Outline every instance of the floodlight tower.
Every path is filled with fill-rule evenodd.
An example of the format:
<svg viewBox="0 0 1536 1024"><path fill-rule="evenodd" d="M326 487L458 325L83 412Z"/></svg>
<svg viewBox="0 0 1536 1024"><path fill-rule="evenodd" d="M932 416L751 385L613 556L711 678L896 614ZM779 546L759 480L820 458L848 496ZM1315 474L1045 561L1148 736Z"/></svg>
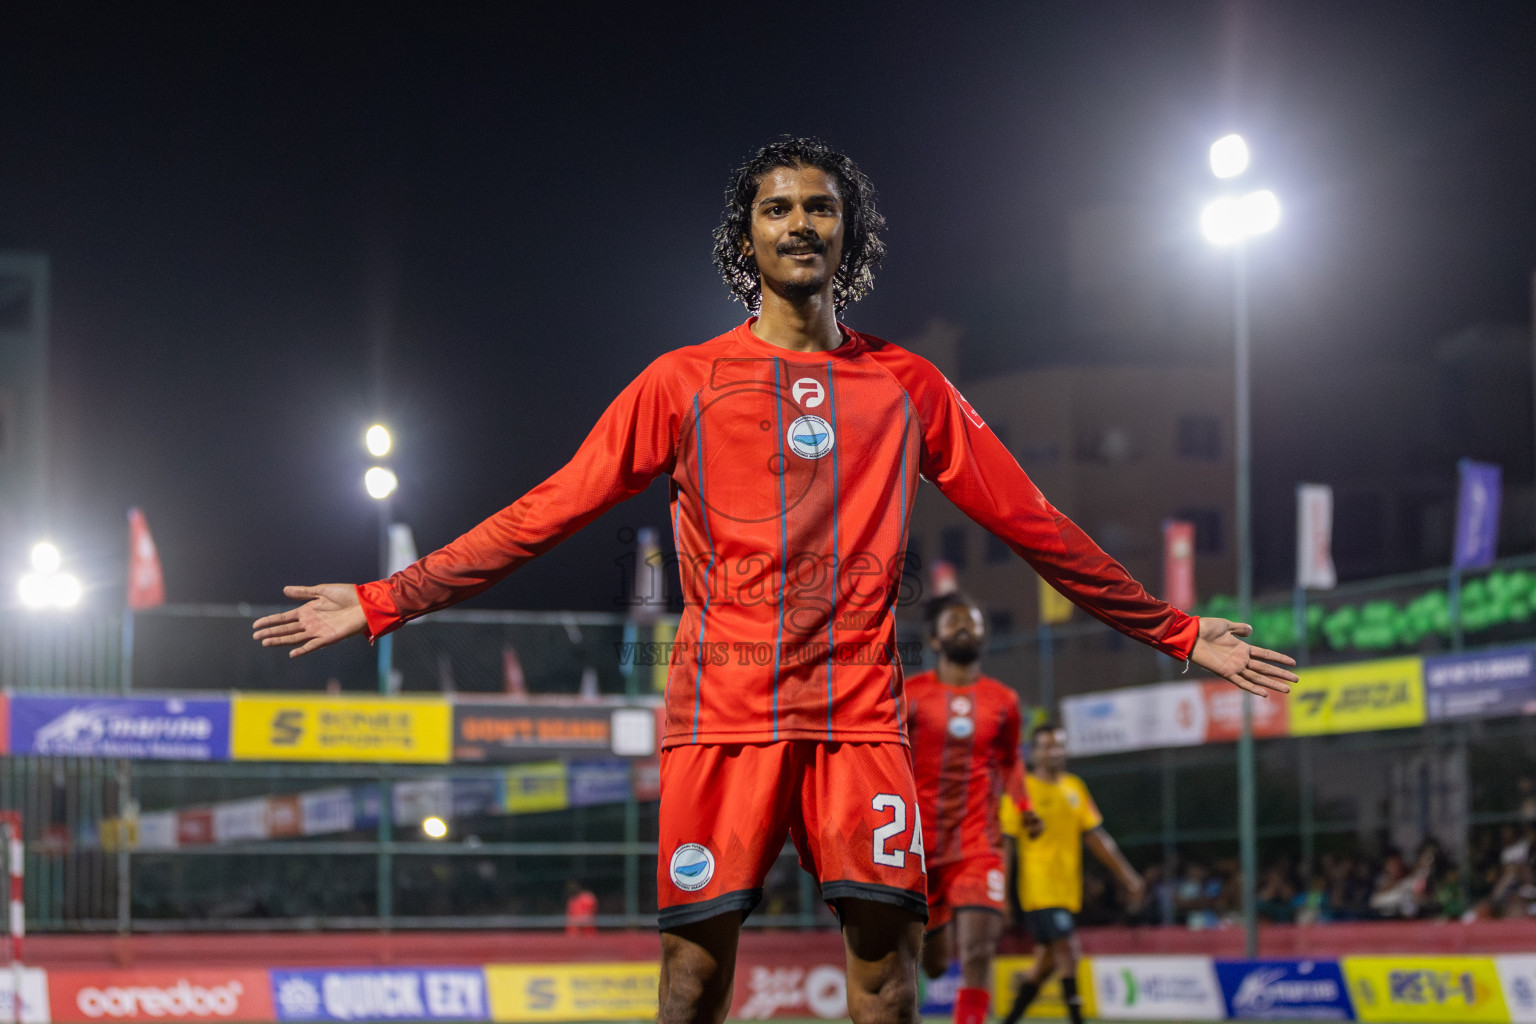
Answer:
<svg viewBox="0 0 1536 1024"><path fill-rule="evenodd" d="M1236 530L1238 554L1237 604L1239 621L1249 620L1252 602L1250 336L1246 241L1271 230L1279 223L1280 210L1277 196L1267 189L1238 194L1234 191L1213 200L1203 209L1200 220L1203 235L1212 245L1231 248L1233 260L1232 297L1234 322L1235 392ZM1255 759L1253 743L1253 693L1242 694L1242 723L1238 749L1239 832L1246 955L1251 959L1257 957L1256 878L1257 873ZM1238 134L1228 134L1211 145L1209 153L1211 171L1217 179L1235 182L1249 168L1250 156L1246 141Z"/></svg>

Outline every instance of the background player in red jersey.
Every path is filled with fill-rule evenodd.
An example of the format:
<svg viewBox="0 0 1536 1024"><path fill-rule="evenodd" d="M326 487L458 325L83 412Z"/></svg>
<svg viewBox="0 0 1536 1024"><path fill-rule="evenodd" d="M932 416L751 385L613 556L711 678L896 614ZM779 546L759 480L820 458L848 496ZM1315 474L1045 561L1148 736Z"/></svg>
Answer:
<svg viewBox="0 0 1536 1024"><path fill-rule="evenodd" d="M685 611L676 636L689 653L668 674L657 875L663 943L659 1021L720 1023L730 1007L739 928L787 834L841 918L847 951L849 1012L855 1024L912 1021L916 1014L916 974L926 910L924 854L906 731L901 668L894 654L894 611L908 524L919 476L1000 537L1079 606L1127 635L1258 693L1288 690L1290 658L1247 645L1248 626L1217 619L1195 620L1151 596L1041 494L958 391L928 361L837 323L836 312L868 291L884 249L871 186L851 160L812 140L784 140L754 154L732 181L714 255L730 289L757 315L720 338L660 355L610 406L568 464L513 504L386 581L284 588L302 606L255 622L255 638L300 655L355 634L379 637L415 617L474 596L661 476L669 477Z"/></svg>
<svg viewBox="0 0 1536 1024"><path fill-rule="evenodd" d="M927 642L939 655L937 668L908 680L909 728L927 858L929 918L921 965L930 978L943 975L955 950L961 964L961 984L954 1005L954 1024L981 1024L986 1018L990 995L988 981L1007 907L1004 843L997 816L1001 797L1012 798L1026 823L1035 820L1021 779L1019 699L1009 687L980 673L979 661L987 629L980 609L965 596L955 593L936 598L926 607Z"/></svg>

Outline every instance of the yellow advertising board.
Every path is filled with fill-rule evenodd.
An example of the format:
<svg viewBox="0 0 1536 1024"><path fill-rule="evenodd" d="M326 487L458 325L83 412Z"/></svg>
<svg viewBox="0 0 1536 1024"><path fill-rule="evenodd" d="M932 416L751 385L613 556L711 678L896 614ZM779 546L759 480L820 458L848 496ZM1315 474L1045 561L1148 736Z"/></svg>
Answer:
<svg viewBox="0 0 1536 1024"><path fill-rule="evenodd" d="M1039 614L1040 624L1062 624L1070 621L1075 607L1071 601L1046 582L1043 578L1038 578Z"/></svg>
<svg viewBox="0 0 1536 1024"><path fill-rule="evenodd" d="M1506 1022L1509 1018L1493 957L1459 956L1346 956L1340 960L1358 1020L1369 1022L1471 1024L1475 1022Z"/></svg>
<svg viewBox="0 0 1536 1024"><path fill-rule="evenodd" d="M1033 963L1035 958L1005 955L994 958L992 1004L995 1016L1001 1017L1011 1006L1020 980ZM1031 1004L1025 1018L1065 1019L1066 1011L1062 996L1059 977L1053 976ZM1097 1017L1096 999L1089 958L1081 957L1077 972L1079 993L1084 1018Z"/></svg>
<svg viewBox="0 0 1536 1024"><path fill-rule="evenodd" d="M301 695L254 696L236 695L232 702L232 754L236 760L447 763L449 759L452 721L451 704L439 699L324 697Z"/></svg>
<svg viewBox="0 0 1536 1024"><path fill-rule="evenodd" d="M1425 707L1422 658L1409 657L1304 669L1298 671L1299 679L1288 696L1290 735L1321 735L1419 726L1425 722Z"/></svg>
<svg viewBox="0 0 1536 1024"><path fill-rule="evenodd" d="M509 814L531 813L564 809L568 806L567 773L565 765L559 761L545 761L518 765L506 771L504 808Z"/></svg>
<svg viewBox="0 0 1536 1024"><path fill-rule="evenodd" d="M532 1022L555 1022L633 1020L654 1020L658 1010L659 966L656 962L634 963L611 963L528 965L486 965L485 970L492 1020L509 1024Z"/></svg>

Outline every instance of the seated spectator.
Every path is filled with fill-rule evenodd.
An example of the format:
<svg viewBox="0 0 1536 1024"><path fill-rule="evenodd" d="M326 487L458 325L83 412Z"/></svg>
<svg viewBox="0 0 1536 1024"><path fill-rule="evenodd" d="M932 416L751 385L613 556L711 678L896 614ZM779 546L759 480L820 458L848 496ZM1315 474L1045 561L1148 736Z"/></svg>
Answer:
<svg viewBox="0 0 1536 1024"><path fill-rule="evenodd" d="M1292 900L1292 911L1294 922L1302 926L1332 921L1329 902L1330 880L1326 875L1319 873L1313 875L1306 890L1297 894Z"/></svg>

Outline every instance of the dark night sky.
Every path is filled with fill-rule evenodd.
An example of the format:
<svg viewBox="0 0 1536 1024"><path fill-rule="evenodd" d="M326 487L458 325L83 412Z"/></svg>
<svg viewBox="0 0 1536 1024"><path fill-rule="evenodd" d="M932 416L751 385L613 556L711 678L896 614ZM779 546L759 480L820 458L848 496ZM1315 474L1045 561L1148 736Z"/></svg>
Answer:
<svg viewBox="0 0 1536 1024"><path fill-rule="evenodd" d="M880 188L891 251L873 295L847 315L854 326L900 340L940 315L963 326L973 369L1101 358L1060 330L1066 216L1082 206L1127 202L1191 219L1211 186L1204 162L1208 141L1233 127L1248 133L1286 207L1285 226L1255 258L1259 474L1274 446L1298 444L1283 412L1298 387L1371 354L1418 359L1445 333L1475 321L1526 323L1536 250L1536 4L1067 2L990 5L711 5L696 11L644 5L119 5L10 7L0 54L0 247L46 252L53 262L53 531L83 576L121 586L124 508L143 506L160 545L172 601L275 601L282 583L371 578L376 560L373 506L360 488L362 428L382 413L399 436L400 510L426 551L513 499L563 462L608 401L660 350L711 338L740 320L707 259L729 169L778 133L818 134L854 155ZM618 526L666 522L659 486L494 591L494 605L604 607L615 587Z"/></svg>

